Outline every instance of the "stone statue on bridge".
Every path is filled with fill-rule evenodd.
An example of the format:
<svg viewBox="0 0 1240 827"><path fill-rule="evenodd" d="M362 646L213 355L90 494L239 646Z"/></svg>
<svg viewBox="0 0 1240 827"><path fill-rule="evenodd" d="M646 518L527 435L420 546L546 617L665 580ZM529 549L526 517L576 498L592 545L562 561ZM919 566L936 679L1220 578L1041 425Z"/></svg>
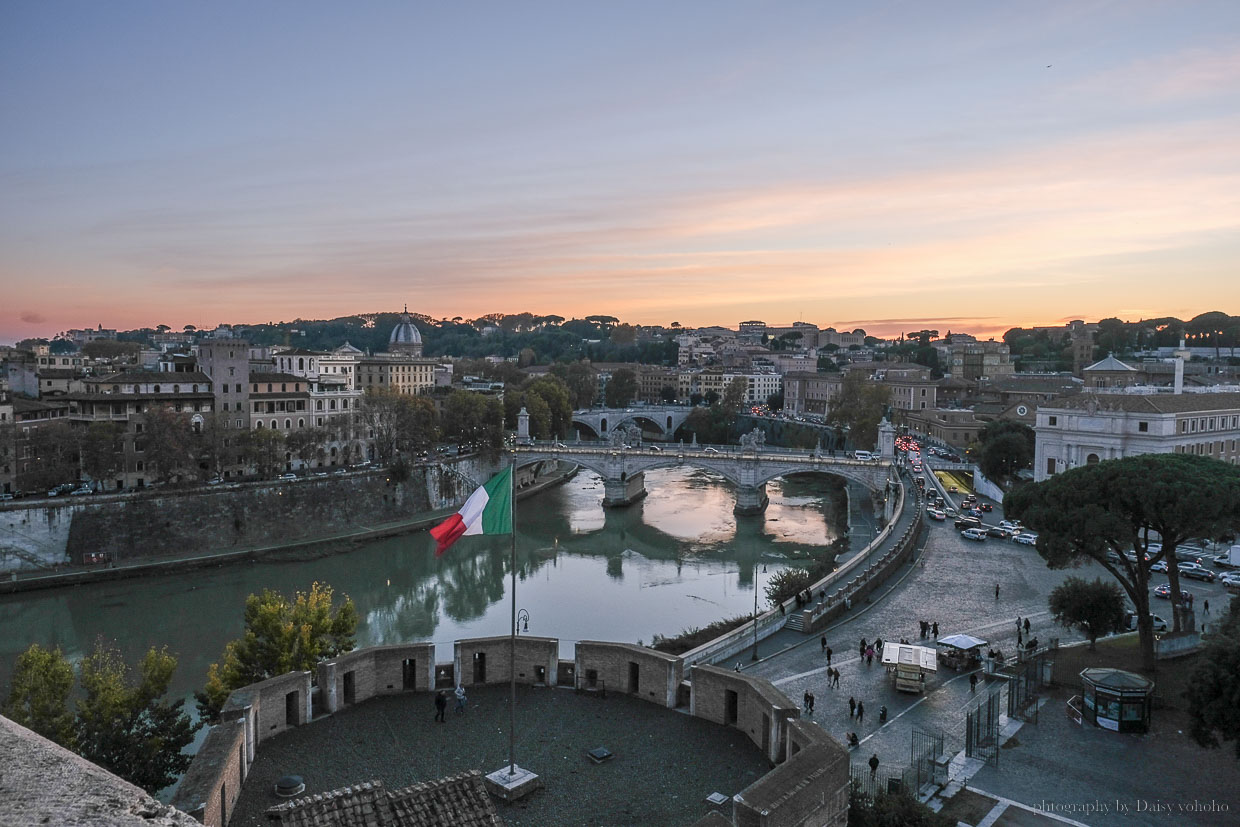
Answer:
<svg viewBox="0 0 1240 827"><path fill-rule="evenodd" d="M641 428L631 423L627 423L610 432L609 441L611 447L615 448L640 446L642 438L642 433Z"/></svg>
<svg viewBox="0 0 1240 827"><path fill-rule="evenodd" d="M751 432L744 434L740 437L740 444L743 450L752 450L756 451L760 450L764 447L765 439L765 432L759 428L754 428Z"/></svg>

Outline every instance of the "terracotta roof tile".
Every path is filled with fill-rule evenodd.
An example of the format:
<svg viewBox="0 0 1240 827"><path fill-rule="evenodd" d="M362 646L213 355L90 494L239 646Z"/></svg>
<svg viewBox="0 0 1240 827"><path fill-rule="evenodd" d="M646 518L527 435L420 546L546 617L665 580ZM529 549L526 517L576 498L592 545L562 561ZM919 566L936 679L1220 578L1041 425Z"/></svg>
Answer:
<svg viewBox="0 0 1240 827"><path fill-rule="evenodd" d="M378 780L293 800L268 809L267 816L273 823L289 827L504 827L487 791L480 772L475 770L434 781L420 783L397 790L388 790Z"/></svg>

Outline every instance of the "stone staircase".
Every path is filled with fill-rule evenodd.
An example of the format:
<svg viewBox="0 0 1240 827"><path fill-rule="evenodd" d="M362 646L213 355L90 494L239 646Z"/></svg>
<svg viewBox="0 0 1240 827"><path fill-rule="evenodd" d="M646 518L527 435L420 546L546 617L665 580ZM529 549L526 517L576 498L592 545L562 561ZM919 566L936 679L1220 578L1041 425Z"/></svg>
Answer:
<svg viewBox="0 0 1240 827"><path fill-rule="evenodd" d="M798 611L789 615L784 625L784 628L793 630L799 633L804 633L804 627L802 613Z"/></svg>

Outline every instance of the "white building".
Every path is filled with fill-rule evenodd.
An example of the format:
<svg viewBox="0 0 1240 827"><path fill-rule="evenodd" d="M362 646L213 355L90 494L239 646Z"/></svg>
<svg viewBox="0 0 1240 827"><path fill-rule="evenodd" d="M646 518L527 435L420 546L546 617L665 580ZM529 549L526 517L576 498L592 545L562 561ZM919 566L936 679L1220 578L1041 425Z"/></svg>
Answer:
<svg viewBox="0 0 1240 827"><path fill-rule="evenodd" d="M1151 453L1189 453L1213 457L1234 464L1240 461L1237 445L1240 438L1240 392L1230 390L1187 393L1085 393L1058 400L1038 408L1036 415L1035 479L1040 481L1071 468L1104 460Z"/></svg>

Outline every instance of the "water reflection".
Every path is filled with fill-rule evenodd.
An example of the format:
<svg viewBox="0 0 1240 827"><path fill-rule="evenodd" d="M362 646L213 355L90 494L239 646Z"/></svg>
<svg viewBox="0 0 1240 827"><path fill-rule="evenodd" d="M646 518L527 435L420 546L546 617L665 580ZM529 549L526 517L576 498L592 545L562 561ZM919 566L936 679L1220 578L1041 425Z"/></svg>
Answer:
<svg viewBox="0 0 1240 827"><path fill-rule="evenodd" d="M533 613L529 633L561 638L564 657L577 639L643 640L752 610L754 569L764 562L772 575L786 560L821 551L837 534L823 517L824 480L810 476L776 481L769 486L771 504L764 516L738 519L732 515L733 493L730 484L707 472L678 468L647 473L648 498L631 508L603 511L601 481L590 473L519 504L516 544L519 602ZM323 581L355 599L359 613L358 646L434 640L439 660L451 659L453 639L508 633L509 537L468 537L438 560L428 534L418 533L374 542L342 554L295 562L268 562L200 570L178 577L157 577L0 597L0 687L7 687L14 657L33 642L60 647L76 660L87 652L98 633L114 639L129 662L136 662L148 646L167 646L181 660L172 692L186 697L203 682L208 664L217 659L225 643L240 634L244 597L267 587L289 592Z"/></svg>

